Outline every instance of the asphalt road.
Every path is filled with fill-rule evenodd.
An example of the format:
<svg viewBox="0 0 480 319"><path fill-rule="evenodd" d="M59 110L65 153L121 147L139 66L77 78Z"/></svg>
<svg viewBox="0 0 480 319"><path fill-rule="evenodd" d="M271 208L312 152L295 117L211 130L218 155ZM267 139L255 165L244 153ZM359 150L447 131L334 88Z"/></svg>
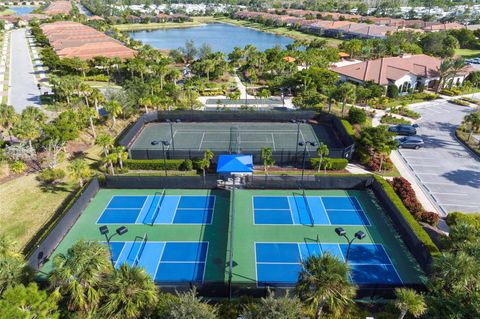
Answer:
<svg viewBox="0 0 480 319"><path fill-rule="evenodd" d="M452 104L446 101L434 101L417 106L413 109L421 114L422 118L416 122L419 126L416 133L424 139L425 147L418 150L402 149L399 152L422 185L429 193L440 208L446 213L457 211L468 212L480 212L480 160L456 139L454 132L456 127L461 123L465 115L474 109Z"/></svg>
<svg viewBox="0 0 480 319"><path fill-rule="evenodd" d="M23 28L19 29L13 30L11 35L10 84L8 100L8 104L13 105L16 111L19 113L26 107L31 105L36 106L40 106L40 92L37 87L37 83L34 75L34 71L29 52L26 36L26 30Z"/></svg>

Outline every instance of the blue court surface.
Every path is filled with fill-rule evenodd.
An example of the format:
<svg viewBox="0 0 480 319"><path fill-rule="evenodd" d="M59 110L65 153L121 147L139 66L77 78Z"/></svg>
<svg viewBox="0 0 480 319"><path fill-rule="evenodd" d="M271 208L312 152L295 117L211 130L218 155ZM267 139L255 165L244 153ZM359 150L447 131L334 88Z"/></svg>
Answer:
<svg viewBox="0 0 480 319"><path fill-rule="evenodd" d="M327 252L339 258L340 260L345 261L345 257L348 248L348 244L322 244L316 243L255 243L257 281L259 286L268 286L289 287L294 286L298 279L298 275L302 268L301 262L312 255L320 255ZM382 244L352 244L349 255L348 262L351 268L350 280L356 284L403 284L396 270Z"/></svg>
<svg viewBox="0 0 480 319"><path fill-rule="evenodd" d="M215 203L215 196L188 196L156 195L154 196L113 196L97 222L97 224L211 224L212 220Z"/></svg>
<svg viewBox="0 0 480 319"><path fill-rule="evenodd" d="M116 268L120 267L123 263L127 263L132 266L143 267L150 276L158 283L171 284L194 283L202 283L204 279L205 268L208 250L208 242L152 242L139 240L134 242L110 242L113 259Z"/></svg>
<svg viewBox="0 0 480 319"><path fill-rule="evenodd" d="M369 226L370 224L361 206L355 197L334 197L304 196L300 194L297 196L253 196L254 223L257 224L280 225L280 224L289 225L360 225Z"/></svg>

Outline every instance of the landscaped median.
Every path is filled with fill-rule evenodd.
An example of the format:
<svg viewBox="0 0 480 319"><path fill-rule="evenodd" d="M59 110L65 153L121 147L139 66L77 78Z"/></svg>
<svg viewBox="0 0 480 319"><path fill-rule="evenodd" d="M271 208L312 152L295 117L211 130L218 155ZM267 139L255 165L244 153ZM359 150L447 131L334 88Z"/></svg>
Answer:
<svg viewBox="0 0 480 319"><path fill-rule="evenodd" d="M395 206L398 212L400 213L404 220L409 226L415 235L423 244L429 252L432 257L437 257L440 255L440 251L427 233L422 227L415 219L413 215L407 209L400 198L395 192L392 186L386 180L381 177L375 175L372 177L376 180L390 200ZM397 227L402 226L397 223Z"/></svg>

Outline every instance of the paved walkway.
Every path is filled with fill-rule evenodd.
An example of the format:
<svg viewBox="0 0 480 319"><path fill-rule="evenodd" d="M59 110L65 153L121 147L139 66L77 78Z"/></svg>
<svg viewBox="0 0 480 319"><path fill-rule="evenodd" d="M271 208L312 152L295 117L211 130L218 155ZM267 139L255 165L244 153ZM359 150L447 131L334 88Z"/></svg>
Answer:
<svg viewBox="0 0 480 319"><path fill-rule="evenodd" d="M27 45L26 29L22 28L11 31L11 55L10 64L11 68L10 75L10 86L8 100L8 104L14 106L15 110L19 113L28 106L40 106L40 92L37 86L37 81L35 78L33 66L30 56L28 44Z"/></svg>

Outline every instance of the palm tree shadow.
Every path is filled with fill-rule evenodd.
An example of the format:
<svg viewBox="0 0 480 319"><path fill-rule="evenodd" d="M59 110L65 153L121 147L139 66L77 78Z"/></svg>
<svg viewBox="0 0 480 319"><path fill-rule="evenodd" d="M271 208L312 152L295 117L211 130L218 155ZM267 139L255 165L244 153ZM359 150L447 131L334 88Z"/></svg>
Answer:
<svg viewBox="0 0 480 319"><path fill-rule="evenodd" d="M41 188L42 192L55 194L59 192L69 192L71 191L65 183L50 183L42 182L40 185L40 190Z"/></svg>

